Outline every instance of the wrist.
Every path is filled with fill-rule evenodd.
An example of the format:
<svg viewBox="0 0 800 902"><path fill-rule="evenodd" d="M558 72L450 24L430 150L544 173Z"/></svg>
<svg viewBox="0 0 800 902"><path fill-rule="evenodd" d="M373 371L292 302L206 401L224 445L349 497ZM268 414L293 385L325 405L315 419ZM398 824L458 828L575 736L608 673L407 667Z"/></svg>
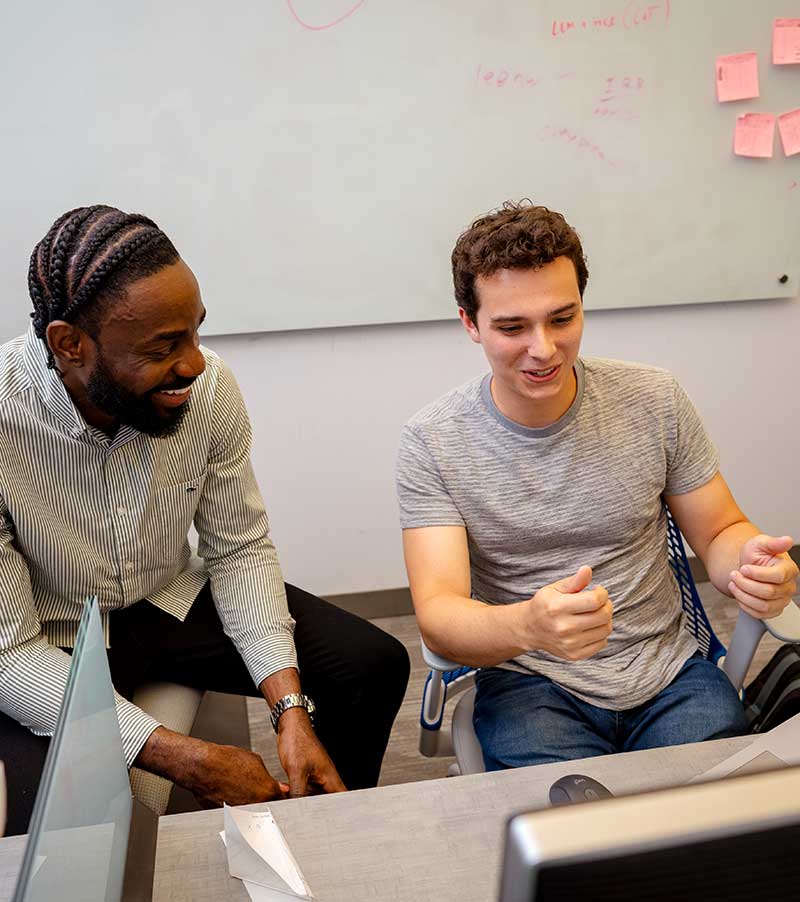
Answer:
<svg viewBox="0 0 800 902"><path fill-rule="evenodd" d="M310 717L307 711L299 705L286 710L279 718L276 731L278 736L297 731L302 731L313 732L313 725Z"/></svg>
<svg viewBox="0 0 800 902"><path fill-rule="evenodd" d="M531 625L532 617L532 607L535 602L535 597L513 604L507 605L504 609L508 612L510 623L510 644L520 647L520 652L524 652L536 650L538 646L538 637Z"/></svg>
<svg viewBox="0 0 800 902"><path fill-rule="evenodd" d="M286 716L298 708L306 714L309 725L313 726L314 721L315 707L313 700L301 692L297 691L286 694L277 700L270 710L270 721L276 733L280 730L280 725Z"/></svg>

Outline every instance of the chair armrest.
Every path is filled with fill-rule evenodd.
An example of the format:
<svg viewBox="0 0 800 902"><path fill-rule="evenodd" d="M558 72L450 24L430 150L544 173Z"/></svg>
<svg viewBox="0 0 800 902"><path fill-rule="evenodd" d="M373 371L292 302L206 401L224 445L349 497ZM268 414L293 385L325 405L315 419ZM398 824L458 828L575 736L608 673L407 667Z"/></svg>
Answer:
<svg viewBox="0 0 800 902"><path fill-rule="evenodd" d="M765 627L775 638L787 643L800 643L800 609L796 601L791 601L781 614L773 618L764 621Z"/></svg>
<svg viewBox="0 0 800 902"><path fill-rule="evenodd" d="M737 691L742 688L747 671L754 657L757 646L763 635L767 631L780 641L792 643L800 642L800 610L795 602L791 602L781 614L768 620L757 619L740 610L733 636L726 656L723 663L723 668Z"/></svg>
<svg viewBox="0 0 800 902"><path fill-rule="evenodd" d="M423 658L426 663L431 669L442 672L456 670L465 665L457 663L440 656L429 649L422 638L420 639Z"/></svg>

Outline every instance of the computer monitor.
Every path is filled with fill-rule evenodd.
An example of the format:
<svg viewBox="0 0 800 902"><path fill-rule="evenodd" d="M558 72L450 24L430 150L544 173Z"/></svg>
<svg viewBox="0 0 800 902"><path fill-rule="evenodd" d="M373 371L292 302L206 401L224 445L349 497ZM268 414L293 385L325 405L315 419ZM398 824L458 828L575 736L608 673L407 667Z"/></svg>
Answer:
<svg viewBox="0 0 800 902"><path fill-rule="evenodd" d="M519 814L508 822L499 902L635 902L710 902L714 900L782 900L796 898L800 884L800 767L735 777L714 783L699 784Z"/></svg>
<svg viewBox="0 0 800 902"><path fill-rule="evenodd" d="M12 902L116 902L151 899L157 817L132 799L97 602L95 598L86 603L72 657L69 676L54 736L50 745L31 820L28 842Z"/></svg>

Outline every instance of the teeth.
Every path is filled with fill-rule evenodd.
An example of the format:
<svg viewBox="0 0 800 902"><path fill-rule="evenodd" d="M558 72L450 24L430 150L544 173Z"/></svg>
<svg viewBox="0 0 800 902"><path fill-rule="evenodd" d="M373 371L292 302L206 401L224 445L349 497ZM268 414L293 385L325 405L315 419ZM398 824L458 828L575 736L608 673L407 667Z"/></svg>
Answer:
<svg viewBox="0 0 800 902"><path fill-rule="evenodd" d="M172 395L182 395L189 391L189 387L185 387L187 388L172 390L163 390L162 393Z"/></svg>
<svg viewBox="0 0 800 902"><path fill-rule="evenodd" d="M551 374L555 369L555 367L552 367L546 370L534 371L529 371L534 375L539 376L543 376Z"/></svg>

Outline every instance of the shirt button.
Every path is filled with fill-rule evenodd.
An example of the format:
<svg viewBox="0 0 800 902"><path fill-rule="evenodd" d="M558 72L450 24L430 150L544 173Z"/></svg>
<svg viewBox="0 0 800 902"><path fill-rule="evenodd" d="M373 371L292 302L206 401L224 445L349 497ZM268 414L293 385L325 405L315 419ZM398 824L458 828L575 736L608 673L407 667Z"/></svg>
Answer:
<svg viewBox="0 0 800 902"><path fill-rule="evenodd" d="M133 571L134 567L134 563L130 561L129 561L125 563L125 567L126 571L130 572Z"/></svg>
<svg viewBox="0 0 800 902"><path fill-rule="evenodd" d="M118 507L117 509L117 513L121 516L123 516L127 514L127 509L123 507Z"/></svg>

